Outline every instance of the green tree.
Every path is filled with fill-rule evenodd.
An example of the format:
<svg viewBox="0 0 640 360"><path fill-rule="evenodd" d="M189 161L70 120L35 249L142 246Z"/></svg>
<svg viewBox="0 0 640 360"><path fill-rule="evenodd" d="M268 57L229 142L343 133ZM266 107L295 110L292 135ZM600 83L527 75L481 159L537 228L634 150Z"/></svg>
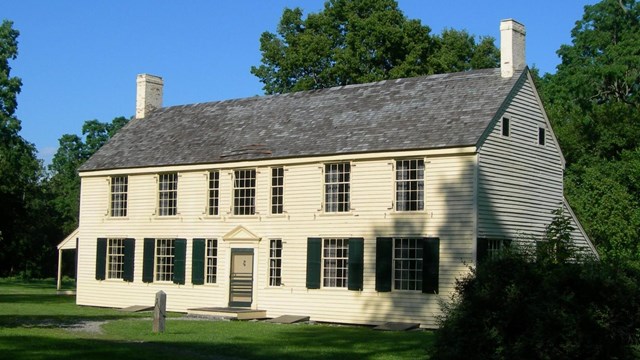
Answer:
<svg viewBox="0 0 640 360"><path fill-rule="evenodd" d="M640 147L640 4L634 0L603 0L596 4L585 6L584 14L572 31L572 43L561 47L558 52L562 60L555 74L547 74L537 82L548 114L567 160L565 192L586 230L605 259L632 258L640 262L640 179L638 175L638 155Z"/></svg>
<svg viewBox="0 0 640 360"><path fill-rule="evenodd" d="M72 134L65 134L59 140L59 147L49 166L50 178L48 184L52 197L52 203L58 214L62 231L66 234L74 230L78 225L80 190L80 179L77 172L78 167L86 161L120 129L129 121L123 117L116 117L109 123L92 120L85 121L82 128L82 137Z"/></svg>
<svg viewBox="0 0 640 360"><path fill-rule="evenodd" d="M18 53L18 31L14 29L12 21L4 20L0 26L0 197L2 204L0 208L0 275L39 272L42 257L48 255L48 244L49 238L46 231L48 210L46 202L42 201L43 196L40 186L40 181L43 175L41 163L37 160L35 147L20 136L21 122L14 114L17 107L17 96L20 92L22 83L20 78L11 76L10 60L16 60Z"/></svg>
<svg viewBox="0 0 640 360"><path fill-rule="evenodd" d="M491 38L484 38L477 45L474 38L465 32L446 30L440 38L430 36L431 29L418 20L407 19L394 0L329 0L322 11L309 14L304 20L301 8L285 9L277 29L277 34L265 32L260 37L260 49L262 53L262 65L251 68L251 73L257 76L264 85L265 93L270 94L306 90L389 79L422 75L451 70L464 70L480 67L496 67L498 62L495 56L497 52ZM442 49L443 54L437 55L438 49Z"/></svg>

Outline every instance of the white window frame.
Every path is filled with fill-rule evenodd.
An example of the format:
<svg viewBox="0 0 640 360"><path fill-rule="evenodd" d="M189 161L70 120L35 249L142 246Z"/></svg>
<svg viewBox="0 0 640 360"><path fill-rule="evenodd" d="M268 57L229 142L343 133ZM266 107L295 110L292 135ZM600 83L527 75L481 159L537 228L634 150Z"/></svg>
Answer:
<svg viewBox="0 0 640 360"><path fill-rule="evenodd" d="M269 258L269 286L274 287L278 287L282 286L282 258L283 244L282 239L270 239Z"/></svg>
<svg viewBox="0 0 640 360"><path fill-rule="evenodd" d="M338 162L334 163L328 163L324 164L323 178L323 208L325 213L345 213L351 211L351 192L350 188L351 182L351 172L352 164L349 162Z"/></svg>
<svg viewBox="0 0 640 360"><path fill-rule="evenodd" d="M217 283L218 271L218 253L219 249L218 244L218 239L213 238L211 239L206 239L205 256L205 284L213 284Z"/></svg>
<svg viewBox="0 0 640 360"><path fill-rule="evenodd" d="M154 282L173 282L175 261L175 238L159 238L155 239L154 256Z"/></svg>
<svg viewBox="0 0 640 360"><path fill-rule="evenodd" d="M284 167L271 167L271 181L270 204L270 213L275 215L279 215L284 213L284 174L285 172Z"/></svg>
<svg viewBox="0 0 640 360"><path fill-rule="evenodd" d="M322 277L322 284L324 288L348 288L348 260L349 238L322 238L322 257L321 261L322 267L321 271Z"/></svg>
<svg viewBox="0 0 640 360"><path fill-rule="evenodd" d="M158 208L157 212L158 216L175 216L179 213L177 212L178 194L178 173L172 173L158 174L158 200L157 204Z"/></svg>
<svg viewBox="0 0 640 360"><path fill-rule="evenodd" d="M394 209L398 212L415 212L424 211L425 207L425 166L426 162L423 158L417 159L402 159L396 160L394 168L395 182L394 200L395 204ZM410 165L408 170L399 165L402 163L409 163ZM415 178L410 177L415 173ZM404 195L401 200L401 194L406 194ZM415 168L412 167L415 161ZM415 189L411 188L415 185Z"/></svg>
<svg viewBox="0 0 640 360"><path fill-rule="evenodd" d="M110 280L123 280L124 270L124 248L125 238L108 238L107 241L106 264L107 274L106 278Z"/></svg>
<svg viewBox="0 0 640 360"><path fill-rule="evenodd" d="M110 179L110 192L109 213L110 217L127 217L128 197L128 176L112 176Z"/></svg>
<svg viewBox="0 0 640 360"><path fill-rule="evenodd" d="M256 199L257 177L257 172L255 168L251 169L241 169L233 171L233 192L232 213L236 216L256 215ZM244 176L249 173L249 176Z"/></svg>
<svg viewBox="0 0 640 360"><path fill-rule="evenodd" d="M207 200L208 198L207 207L207 215L212 216L218 216L220 213L220 170L213 170L208 172L208 187Z"/></svg>
<svg viewBox="0 0 640 360"><path fill-rule="evenodd" d="M393 290L408 291L422 291L422 281L424 274L422 273L423 265L423 238L399 237L401 238L393 238L393 246L392 269L393 279L392 277Z"/></svg>

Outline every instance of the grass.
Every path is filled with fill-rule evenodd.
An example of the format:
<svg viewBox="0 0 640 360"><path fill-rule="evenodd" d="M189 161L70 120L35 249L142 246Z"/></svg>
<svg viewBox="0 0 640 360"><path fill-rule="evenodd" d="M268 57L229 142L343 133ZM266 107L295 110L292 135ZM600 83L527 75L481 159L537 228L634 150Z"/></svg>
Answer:
<svg viewBox="0 0 640 360"><path fill-rule="evenodd" d="M202 359L384 359L428 359L427 353L432 344L433 334L428 331L396 332L378 332L365 327L299 324L283 325L260 322L232 321L196 321L184 318L181 314L174 314L166 320L166 331L160 335L153 332L150 312L133 314L110 309L76 306L72 296L56 296L53 281L35 281L26 283L14 280L0 279L0 357L14 359L65 359L70 358L93 359L172 359L179 358ZM85 321L104 321L101 333L74 330L73 325Z"/></svg>

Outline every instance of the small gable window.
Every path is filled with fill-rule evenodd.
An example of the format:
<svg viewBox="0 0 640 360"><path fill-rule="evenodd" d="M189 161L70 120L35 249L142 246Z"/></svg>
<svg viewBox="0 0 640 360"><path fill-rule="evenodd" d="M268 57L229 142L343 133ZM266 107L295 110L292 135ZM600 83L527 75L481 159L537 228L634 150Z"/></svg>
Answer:
<svg viewBox="0 0 640 360"><path fill-rule="evenodd" d="M545 135L546 136L545 131L546 133L545 128L542 128L542 127L538 129L538 144L544 146L546 141Z"/></svg>
<svg viewBox="0 0 640 360"><path fill-rule="evenodd" d="M505 116L502 120L502 136L509 137L510 135L510 119L506 117Z"/></svg>

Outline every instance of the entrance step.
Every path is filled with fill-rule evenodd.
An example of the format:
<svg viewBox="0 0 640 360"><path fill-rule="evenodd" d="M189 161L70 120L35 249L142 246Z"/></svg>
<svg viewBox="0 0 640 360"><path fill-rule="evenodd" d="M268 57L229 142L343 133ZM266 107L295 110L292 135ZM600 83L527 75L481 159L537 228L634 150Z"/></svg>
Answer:
<svg viewBox="0 0 640 360"><path fill-rule="evenodd" d="M300 322L309 321L310 317L309 316L287 315L283 315L276 318L270 319L265 322L287 324L291 324Z"/></svg>
<svg viewBox="0 0 640 360"><path fill-rule="evenodd" d="M410 323L392 322L388 322L381 325L374 327L373 330L392 331L406 331L416 329L420 327L420 323Z"/></svg>
<svg viewBox="0 0 640 360"><path fill-rule="evenodd" d="M137 312L153 310L154 308L154 306L137 305L133 305L125 308L120 309L120 311L129 312Z"/></svg>
<svg viewBox="0 0 640 360"><path fill-rule="evenodd" d="M230 307L204 307L202 308L197 308L187 309L187 314L192 315L211 316L229 318L233 319L242 320L262 319L266 318L266 310L261 310L244 308Z"/></svg>

